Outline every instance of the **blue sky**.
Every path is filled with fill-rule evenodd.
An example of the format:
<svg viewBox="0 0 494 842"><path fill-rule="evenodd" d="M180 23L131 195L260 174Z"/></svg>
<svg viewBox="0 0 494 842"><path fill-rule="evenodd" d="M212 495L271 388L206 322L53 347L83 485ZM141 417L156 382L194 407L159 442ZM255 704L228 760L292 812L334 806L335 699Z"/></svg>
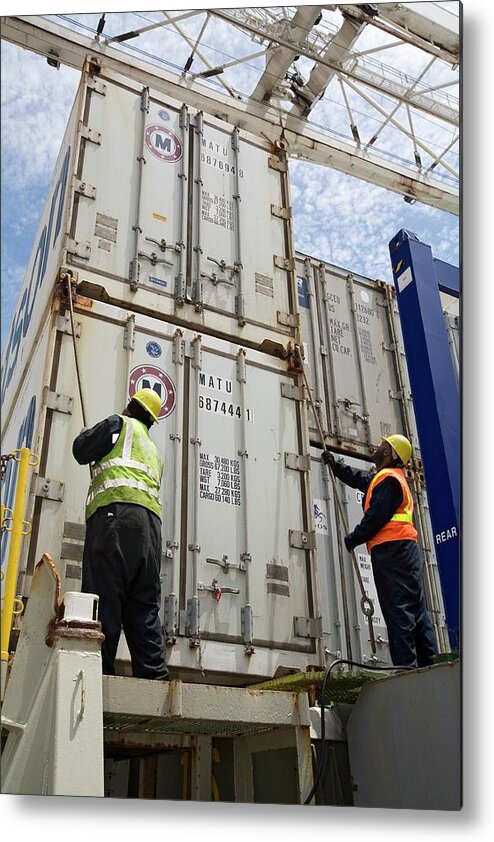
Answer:
<svg viewBox="0 0 494 842"><path fill-rule="evenodd" d="M79 78L78 71L62 66L56 71L41 57L2 41L1 57L2 67L2 308L1 331L3 347L30 252ZM392 283L388 246L389 240L402 228L412 231L432 247L434 255L455 265L459 264L459 225L457 217L422 204L408 205L401 196L331 169L299 161L290 164L295 246L297 250L371 278L378 278ZM343 104L333 97L318 104L314 120L348 132L348 118ZM240 88L249 84L249 67L241 66L232 77ZM176 35L171 37L171 54L177 59L182 45ZM413 72L413 56L402 53L401 66ZM253 49L239 37L238 45L228 44L229 51ZM99 12L85 15L85 21L94 27L100 16ZM355 107L361 121L366 120L361 100ZM61 3L50 5L50 11L67 10ZM411 154L403 151L397 138L395 154ZM377 37L371 27L367 27L368 39ZM422 130L431 132L431 144L435 129L425 125ZM145 22L147 13L142 12L141 26ZM444 139L438 138L437 149ZM452 164L458 165L458 155ZM136 8L124 3L125 8Z"/></svg>

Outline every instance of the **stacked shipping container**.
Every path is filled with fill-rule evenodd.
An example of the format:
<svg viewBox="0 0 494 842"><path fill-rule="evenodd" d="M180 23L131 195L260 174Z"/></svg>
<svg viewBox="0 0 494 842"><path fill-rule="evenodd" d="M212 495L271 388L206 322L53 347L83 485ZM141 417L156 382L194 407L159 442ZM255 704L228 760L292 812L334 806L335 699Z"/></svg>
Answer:
<svg viewBox="0 0 494 842"><path fill-rule="evenodd" d="M317 427L304 398L302 374L292 364L292 345L302 343L310 385L328 441L341 452L368 459L381 434L403 431L413 439L415 459L412 474L428 571L428 595L442 646L446 644L415 430L391 288L294 254L287 168L285 154L214 117L206 116L90 63L84 71L6 347L2 367L3 453L26 445L41 455L26 514L34 526L22 558L21 593L27 598L34 565L45 550L54 558L68 591L80 587L85 495L90 473L72 460L71 444L83 424L76 368L76 354L88 425L122 408L141 386L153 387L163 399L159 424L151 433L166 461L163 488L163 618L170 664L177 676L242 683L325 663L325 651L365 659L371 657L364 616L360 616L351 566L341 542L342 531L326 470L321 464ZM378 660L388 661L386 631L376 606L374 621L379 643ZM360 519L358 501L341 488L351 523ZM374 594L368 555L359 555L371 598ZM15 482L15 467L10 463L5 503L9 505ZM67 289L75 281L73 328ZM119 655L127 661L124 640Z"/></svg>

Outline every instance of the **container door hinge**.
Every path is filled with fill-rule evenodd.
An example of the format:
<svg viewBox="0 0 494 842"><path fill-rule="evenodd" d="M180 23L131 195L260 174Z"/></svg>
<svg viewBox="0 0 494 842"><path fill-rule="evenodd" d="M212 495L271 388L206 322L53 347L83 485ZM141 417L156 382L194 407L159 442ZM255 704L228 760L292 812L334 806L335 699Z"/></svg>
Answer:
<svg viewBox="0 0 494 842"><path fill-rule="evenodd" d="M285 208L272 204L271 205L271 212L272 216L285 220L289 220L291 217L291 208Z"/></svg>
<svg viewBox="0 0 494 842"><path fill-rule="evenodd" d="M135 315L132 315L127 321L124 329L123 342L123 349L133 351L135 348Z"/></svg>
<svg viewBox="0 0 494 842"><path fill-rule="evenodd" d="M89 242L81 242L71 239L67 240L67 254L68 254L80 257L85 260L89 260L91 251L91 247Z"/></svg>
<svg viewBox="0 0 494 842"><path fill-rule="evenodd" d="M241 325L245 324L245 303L243 295L240 294L235 297L235 314L238 320Z"/></svg>
<svg viewBox="0 0 494 842"><path fill-rule="evenodd" d="M285 452L285 467L293 470L297 470L302 472L306 472L310 470L310 454L297 454Z"/></svg>
<svg viewBox="0 0 494 842"><path fill-rule="evenodd" d="M56 326L57 331L70 335L72 335L72 330L70 316L67 312L63 315L60 315L57 317ZM74 322L75 334L76 338L79 338L81 334L81 322Z"/></svg>
<svg viewBox="0 0 494 842"><path fill-rule="evenodd" d="M272 156L268 159L268 167L279 172L284 173L288 173L288 167L286 162L276 157Z"/></svg>
<svg viewBox="0 0 494 842"><path fill-rule="evenodd" d="M184 359L184 344L183 335L181 331L178 329L173 338L172 351L172 362L177 365L183 365Z"/></svg>
<svg viewBox="0 0 494 842"><path fill-rule="evenodd" d="M280 311L277 311L277 320L279 324L289 327L299 327L300 319L298 314L291 314Z"/></svg>
<svg viewBox="0 0 494 842"><path fill-rule="evenodd" d="M31 490L34 491L35 496L50 500L61 502L64 497L64 483L62 482L45 477L41 477L35 474L34 473L32 483Z"/></svg>
<svg viewBox="0 0 494 842"><path fill-rule="evenodd" d="M313 618L299 617L294 617L294 635L297 637L301 637L313 639L318 639L322 638L322 617Z"/></svg>
<svg viewBox="0 0 494 842"><path fill-rule="evenodd" d="M134 257L129 263L129 275L130 287L133 292L137 289L140 278L140 265L138 259Z"/></svg>
<svg viewBox="0 0 494 842"><path fill-rule="evenodd" d="M293 530L289 530L289 542L291 547L294 548L306 550L312 550L316 547L315 532L305 532Z"/></svg>
<svg viewBox="0 0 494 842"><path fill-rule="evenodd" d="M171 594L164 599L164 627L166 644L171 645L176 642L178 609L177 604L177 598L175 594Z"/></svg>
<svg viewBox="0 0 494 842"><path fill-rule="evenodd" d="M102 134L95 130L91 129L85 125L81 125L80 132L82 138L97 145L101 145L102 139Z"/></svg>
<svg viewBox="0 0 494 842"><path fill-rule="evenodd" d="M49 409L72 415L74 399L72 397L58 393L54 391L50 391L49 387L45 386L43 392L43 404Z"/></svg>
<svg viewBox="0 0 494 842"><path fill-rule="evenodd" d="M288 271L295 271L295 258L289 258L277 255L273 255L273 259L274 265L277 268Z"/></svg>
<svg viewBox="0 0 494 842"><path fill-rule="evenodd" d="M88 198L92 199L96 199L96 187L93 186L82 180L75 178L74 181L74 188L75 192L80 194Z"/></svg>
<svg viewBox="0 0 494 842"><path fill-rule="evenodd" d="M87 88L103 96L106 96L107 86L93 76L90 76L87 80Z"/></svg>
<svg viewBox="0 0 494 842"><path fill-rule="evenodd" d="M253 614L251 605L247 604L241 608L241 631L246 649L245 651L247 655L253 654L255 650L253 644Z"/></svg>
<svg viewBox="0 0 494 842"><path fill-rule="evenodd" d="M199 621L200 603L198 597L196 596L187 601L187 611L185 625L185 635L190 638L190 645L191 647L200 645L199 634Z"/></svg>
<svg viewBox="0 0 494 842"><path fill-rule="evenodd" d="M281 383L281 395L286 398L297 401L302 401L305 397L304 387L293 384L285 383Z"/></svg>

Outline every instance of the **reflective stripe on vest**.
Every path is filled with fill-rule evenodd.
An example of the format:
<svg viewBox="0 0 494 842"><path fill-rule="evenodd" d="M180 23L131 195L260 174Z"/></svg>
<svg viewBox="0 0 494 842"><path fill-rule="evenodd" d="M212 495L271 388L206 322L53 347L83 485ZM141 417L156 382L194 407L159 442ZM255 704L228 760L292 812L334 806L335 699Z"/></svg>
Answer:
<svg viewBox="0 0 494 842"><path fill-rule="evenodd" d="M403 494L402 502L392 517L366 544L369 551L375 546L385 542L403 540L417 541L417 532L413 524L413 499L408 484L402 471L396 468L386 468L376 473L367 489L364 506L364 513L368 510L374 488L388 476L392 476L399 481Z"/></svg>
<svg viewBox="0 0 494 842"><path fill-rule="evenodd" d="M93 476L89 487L86 504L86 520L99 508L117 502L132 503L146 507L161 518L160 484L163 466L157 450L150 437L148 428L141 422L121 415L123 423L119 436L111 451L105 457L93 465Z"/></svg>

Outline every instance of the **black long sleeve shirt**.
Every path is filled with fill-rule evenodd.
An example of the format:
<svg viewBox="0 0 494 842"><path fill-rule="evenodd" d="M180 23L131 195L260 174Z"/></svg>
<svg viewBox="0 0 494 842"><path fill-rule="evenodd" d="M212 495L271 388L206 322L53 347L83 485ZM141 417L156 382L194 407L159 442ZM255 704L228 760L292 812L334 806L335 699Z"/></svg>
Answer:
<svg viewBox="0 0 494 842"><path fill-rule="evenodd" d="M361 521L348 536L348 542L352 549L361 544L365 543L377 533L391 518L403 501L403 493L399 481L391 475L384 479L373 489L371 502ZM334 475L347 485L362 492L364 496L362 503L364 504L365 496L371 481L375 475L376 470L362 471L355 469L337 459L333 471Z"/></svg>
<svg viewBox="0 0 494 842"><path fill-rule="evenodd" d="M73 443L72 451L75 459L79 464L83 465L97 461L101 459L111 451L119 436L123 423L122 417L118 415L114 414L96 424L92 427L83 429L76 438Z"/></svg>

